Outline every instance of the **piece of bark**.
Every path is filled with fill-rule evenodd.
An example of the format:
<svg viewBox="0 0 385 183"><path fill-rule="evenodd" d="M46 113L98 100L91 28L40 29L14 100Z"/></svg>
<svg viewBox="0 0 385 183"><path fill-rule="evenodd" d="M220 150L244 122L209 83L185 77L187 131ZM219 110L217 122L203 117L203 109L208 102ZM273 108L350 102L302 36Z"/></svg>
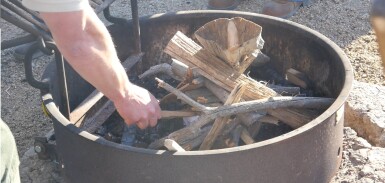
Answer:
<svg viewBox="0 0 385 183"><path fill-rule="evenodd" d="M196 67L200 68L199 73L216 84L222 87L228 91L230 91L235 87L237 83L243 82L247 84L247 89L245 92L245 99L250 100L264 98L274 96L277 94L274 91L262 84L243 74L239 73L230 66L225 63L221 60L205 50L181 32L177 32L165 48L165 52L171 56L181 61L190 66Z"/></svg>
<svg viewBox="0 0 385 183"><path fill-rule="evenodd" d="M209 150L212 146L218 136L221 134L226 122L229 120L229 117L225 117L221 118L217 118L214 122L213 126L201 145L199 149L202 150ZM228 105L239 102L240 101L243 94L246 89L246 84L244 83L239 83L233 90L228 97L224 105Z"/></svg>
<svg viewBox="0 0 385 183"><path fill-rule="evenodd" d="M83 100L83 102L76 107L70 114L70 121L76 125L78 128L82 125L85 115L91 108L98 107L95 105L102 97L103 99L104 94L97 90L94 90L87 98ZM137 55L129 56L124 62L123 60L122 65L126 72L127 72L138 62L142 59L143 53L141 53Z"/></svg>
<svg viewBox="0 0 385 183"><path fill-rule="evenodd" d="M307 89L309 85L309 80L306 75L299 71L292 68L291 68L287 70L286 74L287 80L291 83L301 87L305 89Z"/></svg>
<svg viewBox="0 0 385 183"><path fill-rule="evenodd" d="M209 109L206 114L202 115L190 126L173 132L169 135L167 137L174 140L180 144L186 143L190 140L196 138L201 130L202 127L208 124L215 119L219 117L229 116L237 114L242 113L261 110L283 108L302 108L321 109L325 109L329 107L334 101L334 99L327 98L313 97L273 97L266 99L262 99L238 103L227 106L223 106L213 109ZM149 145L149 149L157 149L163 146L163 142L166 137L165 137L155 141Z"/></svg>
<svg viewBox="0 0 385 183"><path fill-rule="evenodd" d="M89 117L86 117L83 123L85 124L81 127L86 131L92 133L96 131L98 127L102 125L111 115L116 109L113 102L110 100L108 100L95 114Z"/></svg>
<svg viewBox="0 0 385 183"><path fill-rule="evenodd" d="M166 139L164 142L164 146L170 151L177 151L182 152L186 150L182 148L178 143L171 139Z"/></svg>
<svg viewBox="0 0 385 183"><path fill-rule="evenodd" d="M300 127L306 124L314 119L319 115L320 115L320 112L313 111L309 110L303 111L305 110L293 109L280 109L270 110L271 109L267 110L267 113L277 118L284 123L288 124L290 126L295 129Z"/></svg>

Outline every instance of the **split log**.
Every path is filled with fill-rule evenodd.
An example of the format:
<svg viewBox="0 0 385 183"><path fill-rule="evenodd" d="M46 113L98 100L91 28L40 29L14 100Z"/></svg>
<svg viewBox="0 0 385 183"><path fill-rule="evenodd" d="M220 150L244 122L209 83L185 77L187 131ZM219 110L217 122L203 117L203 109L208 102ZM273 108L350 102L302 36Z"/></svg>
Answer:
<svg viewBox="0 0 385 183"><path fill-rule="evenodd" d="M254 139L253 138L246 128L245 128L241 126L242 131L241 132L241 136L240 136L242 140L245 144L251 144L255 143Z"/></svg>
<svg viewBox="0 0 385 183"><path fill-rule="evenodd" d="M243 82L247 84L248 88L245 92L245 99L250 100L264 98L274 96L277 94L275 92L264 85L243 74L238 73L238 72L218 58L205 50L181 32L177 32L165 48L165 52L171 56L181 61L190 66L199 68L198 72L205 77L226 90L231 91L235 87L237 83Z"/></svg>
<svg viewBox="0 0 385 183"><path fill-rule="evenodd" d="M217 118L214 122L213 126L201 145L199 149L202 150L207 150L211 149L212 146L219 135L221 134L224 127L226 123L229 119L229 117L225 117L221 118ZM239 83L233 90L230 94L226 101L224 105L228 105L239 102L247 86L243 83Z"/></svg>
<svg viewBox="0 0 385 183"><path fill-rule="evenodd" d="M268 115L266 115L258 119L258 122L267 123L271 124L278 125L279 121L279 119L275 117Z"/></svg>
<svg viewBox="0 0 385 183"><path fill-rule="evenodd" d="M230 19L224 18L220 18L207 23L196 31L194 35L203 46L203 47L214 55L223 60L230 66L237 70L239 73L243 73L242 68L247 68L251 63L257 55L260 49L262 49L264 42L261 36L262 27L252 22L240 17L236 17ZM213 32L218 33L213 35Z"/></svg>
<svg viewBox="0 0 385 183"><path fill-rule="evenodd" d="M70 113L70 121L76 125L77 127L81 126L84 120L85 115L91 108L98 107L95 105L102 97L103 99L104 94L103 94L97 90L94 90L89 96ZM122 62L122 65L126 72L127 72L138 62L142 59L143 53L139 53L141 54L131 56L126 59L126 60Z"/></svg>
<svg viewBox="0 0 385 183"><path fill-rule="evenodd" d="M301 87L305 89L307 89L309 85L309 80L306 75L299 71L292 68L291 68L287 70L286 75L287 79L289 82Z"/></svg>
<svg viewBox="0 0 385 183"><path fill-rule="evenodd" d="M282 108L289 108L287 107L296 108L325 109L331 105L334 101L334 99L327 98L307 97L271 97L271 98L237 103L227 106L223 106L211 109L197 119L195 123L190 126L176 131L168 135L168 136L155 141L149 145L149 149L157 149L163 146L163 141L167 138L172 139L181 144L187 143L191 139L193 139L199 136L199 132L201 132L201 128L217 118L227 116L259 110L273 109Z"/></svg>
<svg viewBox="0 0 385 183"><path fill-rule="evenodd" d="M294 129L298 128L306 124L314 119L321 114L320 113L320 112L309 110L289 109L277 109L273 110L267 110L267 113L277 118L284 123L288 124L290 126Z"/></svg>
<svg viewBox="0 0 385 183"><path fill-rule="evenodd" d="M168 111L162 110L161 113L161 118L163 119L167 118L168 119L174 118L189 117L199 115L199 113L198 112L190 111Z"/></svg>
<svg viewBox="0 0 385 183"><path fill-rule="evenodd" d="M186 150L182 148L178 143L171 139L166 139L164 142L164 146L170 151L177 151L182 152L180 151L184 151Z"/></svg>

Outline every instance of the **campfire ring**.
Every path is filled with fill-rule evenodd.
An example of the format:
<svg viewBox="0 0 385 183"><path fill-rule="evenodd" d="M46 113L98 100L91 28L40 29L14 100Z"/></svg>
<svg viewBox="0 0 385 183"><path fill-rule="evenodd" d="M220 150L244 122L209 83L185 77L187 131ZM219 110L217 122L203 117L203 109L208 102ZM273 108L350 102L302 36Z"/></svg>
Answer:
<svg viewBox="0 0 385 183"><path fill-rule="evenodd" d="M313 87L324 96L336 98L335 102L321 115L307 124L286 134L264 141L253 144L224 149L203 151L172 152L161 150L151 150L126 146L114 143L81 130L68 121L59 110L57 106L59 91L54 75L56 67L48 66L43 76L50 78L50 91L42 91L42 97L46 108L52 116L58 152L64 171L64 176L68 182L242 182L329 182L338 169L341 160L344 115L344 103L350 91L353 78L352 69L349 61L340 48L330 40L321 34L304 26L285 20L252 13L229 11L187 11L155 15L140 18L142 49L144 54L142 67L147 68L166 57L163 49L174 33L178 30L190 35L203 24L217 18L242 17L263 26L262 36L266 41L264 51L271 56L272 60L277 60L276 67L278 71L283 71L291 66L295 66L305 72L314 83ZM88 94L92 92L93 88L83 80L67 65L67 78L70 102L71 107L78 105ZM117 46L117 50L120 58L126 58L129 54L130 46L127 26L111 25L109 29Z"/></svg>

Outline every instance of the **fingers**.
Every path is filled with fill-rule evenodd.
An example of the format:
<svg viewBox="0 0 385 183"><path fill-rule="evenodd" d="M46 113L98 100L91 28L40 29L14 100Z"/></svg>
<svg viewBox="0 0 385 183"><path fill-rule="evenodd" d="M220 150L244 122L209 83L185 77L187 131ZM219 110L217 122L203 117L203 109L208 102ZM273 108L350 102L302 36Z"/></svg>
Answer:
<svg viewBox="0 0 385 183"><path fill-rule="evenodd" d="M142 129L146 129L147 128L149 123L148 120L142 120L136 123L139 128Z"/></svg>

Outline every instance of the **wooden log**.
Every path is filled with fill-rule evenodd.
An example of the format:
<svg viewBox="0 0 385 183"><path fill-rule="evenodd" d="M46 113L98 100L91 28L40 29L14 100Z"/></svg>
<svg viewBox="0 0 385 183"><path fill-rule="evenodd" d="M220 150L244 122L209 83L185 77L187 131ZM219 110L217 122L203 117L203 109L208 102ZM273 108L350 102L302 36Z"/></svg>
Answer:
<svg viewBox="0 0 385 183"><path fill-rule="evenodd" d="M320 112L309 110L289 109L277 109L273 110L267 110L267 113L277 118L284 123L288 124L290 126L295 129L300 127L306 124L314 119L319 115L320 115Z"/></svg>
<svg viewBox="0 0 385 183"><path fill-rule="evenodd" d="M256 122L251 125L247 127L247 130L250 135L250 137L254 139L258 134L259 133L262 126L262 123L259 121Z"/></svg>
<svg viewBox="0 0 385 183"><path fill-rule="evenodd" d="M201 145L199 149L202 150L210 150L215 141L217 137L221 134L226 122L229 120L229 117L225 117L221 118L217 118L214 122L213 126ZM230 94L226 101L224 105L228 105L239 102L240 101L243 94L246 89L246 85L243 83L239 83L233 90Z"/></svg>
<svg viewBox="0 0 385 183"><path fill-rule="evenodd" d="M262 27L252 22L240 17L236 17L230 19L224 18L220 18L212 21L206 24L197 30L194 35L203 46L207 50L211 53L224 61L228 65L234 68L239 71L238 68L241 64L241 59L246 60L244 56L250 56L253 52L257 53L258 50L262 49L264 42L261 37ZM243 67L248 68L248 65ZM249 64L252 62L250 60Z"/></svg>
<svg viewBox="0 0 385 183"><path fill-rule="evenodd" d="M161 118L163 119L167 118L168 119L174 118L189 117L199 115L199 113L198 112L190 111L168 111L162 110L161 113Z"/></svg>
<svg viewBox="0 0 385 183"><path fill-rule="evenodd" d="M260 67L264 65L269 62L270 62L270 57L269 57L263 53L262 52L258 52L258 55L257 56L251 64L252 67Z"/></svg>
<svg viewBox="0 0 385 183"><path fill-rule="evenodd" d="M275 117L268 115L266 115L258 119L258 122L273 124L278 125L279 121L279 119Z"/></svg>
<svg viewBox="0 0 385 183"><path fill-rule="evenodd" d="M309 80L306 75L299 71L292 68L291 68L287 70L286 75L287 79L289 82L301 87L305 89L307 89L309 85Z"/></svg>
<svg viewBox="0 0 385 183"><path fill-rule="evenodd" d="M242 127L241 136L240 136L242 140L245 144L251 144L255 143L255 141L251 135L246 128L245 128L241 126Z"/></svg>
<svg viewBox="0 0 385 183"><path fill-rule="evenodd" d="M73 123L77 123L75 124L78 128L82 125L85 115L91 108L96 107L98 106L94 105L105 95L103 94L97 90L94 90L89 96L70 113L70 121ZM143 53L139 53L141 54L131 56L126 59L126 60L122 62L122 65L126 72L127 72L138 62L142 59Z"/></svg>
<svg viewBox="0 0 385 183"><path fill-rule="evenodd" d="M173 78L177 80L181 80L183 79L176 75L172 72L172 67L171 65L166 63L161 63L163 64L156 65L151 67L146 71L138 76L140 80L141 79L151 76L161 73L161 74L165 74L172 77Z"/></svg>
<svg viewBox="0 0 385 183"><path fill-rule="evenodd" d="M199 73L216 84L222 87L228 91L230 91L235 87L237 83L243 82L247 84L248 88L245 92L245 99L250 100L264 98L274 96L277 94L275 92L264 85L243 74L239 73L230 66L225 63L221 60L205 50L197 44L182 33L178 31L165 48L165 52L171 56L181 61L190 66L200 68Z"/></svg>
<svg viewBox="0 0 385 183"><path fill-rule="evenodd" d="M211 125L203 128L199 131L199 135L195 138L194 138L183 144L180 145L187 151L192 150L199 147L201 143L202 143L204 139L207 135L210 129L211 129Z"/></svg>
<svg viewBox="0 0 385 183"><path fill-rule="evenodd" d="M186 150L182 148L178 143L171 139L166 139L164 142L164 146L170 151L177 151L182 152Z"/></svg>

